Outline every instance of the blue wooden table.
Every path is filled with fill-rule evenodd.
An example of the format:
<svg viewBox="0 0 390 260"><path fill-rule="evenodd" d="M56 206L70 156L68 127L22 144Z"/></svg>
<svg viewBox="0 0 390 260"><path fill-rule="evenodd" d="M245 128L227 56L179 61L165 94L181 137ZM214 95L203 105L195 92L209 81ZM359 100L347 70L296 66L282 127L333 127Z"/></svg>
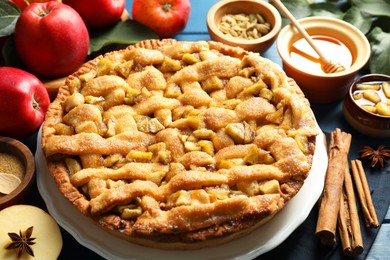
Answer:
<svg viewBox="0 0 390 260"><path fill-rule="evenodd" d="M206 16L209 9L218 0L192 0L192 10L190 19L184 31L175 37L178 40L196 41L201 40L210 40L206 24ZM388 211L374 243L366 259L390 259L390 247L388 246L390 239L390 211ZM63 249L59 258L60 259L101 259L101 257L95 253L79 244L71 235L64 230L62 230L63 238ZM340 120L335 120L335 118L342 118L341 113L341 103L331 104L323 107L315 106L313 108L320 126L323 131L328 133L332 131L337 127L340 127ZM267 51L261 55L281 65L281 60L276 50L275 44ZM36 191L27 202L41 207L45 209L46 207L38 192ZM131 15L132 0L127 0L127 9ZM389 140L387 140L387 146L390 146Z"/></svg>

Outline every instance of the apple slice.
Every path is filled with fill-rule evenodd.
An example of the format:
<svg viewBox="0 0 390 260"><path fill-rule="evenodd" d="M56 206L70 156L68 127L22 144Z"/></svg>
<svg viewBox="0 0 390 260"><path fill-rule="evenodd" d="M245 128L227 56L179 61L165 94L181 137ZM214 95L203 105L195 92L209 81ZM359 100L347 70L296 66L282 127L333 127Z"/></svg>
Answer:
<svg viewBox="0 0 390 260"><path fill-rule="evenodd" d="M14 233L19 234L20 230L23 234L29 227L33 227L31 238L36 238L32 241L36 243L30 246L34 254L34 258L26 253L23 253L20 259L57 259L61 251L63 243L60 228L56 222L48 213L37 207L29 205L15 205L6 208L0 211L0 259L17 259L16 250L12 249L8 250L5 249L12 241L7 233Z"/></svg>
<svg viewBox="0 0 390 260"><path fill-rule="evenodd" d="M14 189L20 185L21 181L18 177L12 174L8 174L6 173L0 172L0 193L4 194L8 194L12 192Z"/></svg>

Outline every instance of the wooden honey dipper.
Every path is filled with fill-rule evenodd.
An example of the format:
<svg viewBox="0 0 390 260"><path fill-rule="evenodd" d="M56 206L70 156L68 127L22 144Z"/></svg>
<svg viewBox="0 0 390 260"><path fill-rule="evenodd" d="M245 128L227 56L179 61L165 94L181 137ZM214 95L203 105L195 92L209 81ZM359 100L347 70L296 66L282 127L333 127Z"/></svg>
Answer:
<svg viewBox="0 0 390 260"><path fill-rule="evenodd" d="M338 72L345 71L345 67L339 63L335 61L329 60L326 57L314 42L310 36L307 32L299 23L291 13L280 0L271 0L277 7L289 20L297 29L309 44L315 51L318 55L319 55L322 69L325 73L334 73Z"/></svg>

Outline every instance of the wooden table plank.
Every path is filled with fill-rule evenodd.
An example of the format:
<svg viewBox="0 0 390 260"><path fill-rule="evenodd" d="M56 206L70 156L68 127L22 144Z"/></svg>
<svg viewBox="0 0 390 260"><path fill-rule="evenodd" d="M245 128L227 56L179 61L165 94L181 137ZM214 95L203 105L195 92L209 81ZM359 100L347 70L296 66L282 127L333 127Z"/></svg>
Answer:
<svg viewBox="0 0 390 260"><path fill-rule="evenodd" d="M390 249L389 245L390 239L390 223L386 223L381 226L374 243L373 244L367 256L366 260L381 260L390 259ZM388 219L389 217L389 211L386 218Z"/></svg>

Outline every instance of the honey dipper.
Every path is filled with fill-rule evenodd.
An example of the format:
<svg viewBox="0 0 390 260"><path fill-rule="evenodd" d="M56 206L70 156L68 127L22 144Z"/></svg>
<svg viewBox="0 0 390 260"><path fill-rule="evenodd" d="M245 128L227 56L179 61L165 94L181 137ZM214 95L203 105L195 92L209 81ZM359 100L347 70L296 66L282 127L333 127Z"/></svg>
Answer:
<svg viewBox="0 0 390 260"><path fill-rule="evenodd" d="M309 44L315 51L315 52L319 55L322 69L325 73L334 73L338 72L345 71L345 67L339 63L335 61L329 60L325 56L314 42L310 36L307 32L299 23L291 13L280 0L271 0L277 7L289 20L297 29Z"/></svg>

